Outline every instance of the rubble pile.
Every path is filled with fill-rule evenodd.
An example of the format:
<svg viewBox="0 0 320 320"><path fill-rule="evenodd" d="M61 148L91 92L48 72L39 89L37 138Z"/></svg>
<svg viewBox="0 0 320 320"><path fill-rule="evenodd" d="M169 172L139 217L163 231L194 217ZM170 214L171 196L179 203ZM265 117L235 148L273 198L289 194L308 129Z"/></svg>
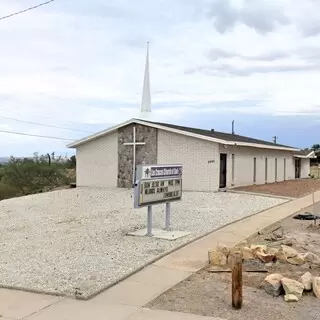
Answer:
<svg viewBox="0 0 320 320"><path fill-rule="evenodd" d="M291 244L287 240L287 244L281 244L277 249L273 246L267 247L269 246L263 244L251 245L241 244L233 248L228 248L224 246L220 246L214 249L208 251L208 258L211 266L226 267L232 267L232 254L236 252L241 252L243 261L251 261L258 260L267 266L274 265L272 264L287 263L293 265L300 266L305 264L309 264L309 267L316 266L320 266L320 258L312 252L300 253L289 245ZM284 300L287 302L293 302L297 301L301 298L304 291L312 291L317 298L320 299L320 277L313 277L309 271L296 280L285 277L278 273L269 274L264 280L261 285L267 293L276 296L284 295Z"/></svg>

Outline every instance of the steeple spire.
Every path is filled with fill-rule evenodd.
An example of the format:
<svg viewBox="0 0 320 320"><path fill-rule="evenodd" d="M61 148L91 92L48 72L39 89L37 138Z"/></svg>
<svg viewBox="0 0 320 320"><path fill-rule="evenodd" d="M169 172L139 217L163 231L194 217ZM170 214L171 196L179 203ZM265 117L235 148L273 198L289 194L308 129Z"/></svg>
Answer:
<svg viewBox="0 0 320 320"><path fill-rule="evenodd" d="M150 118L151 112L151 99L150 86L149 67L149 41L147 44L147 52L145 68L144 80L142 98L141 110L140 114L140 118L144 118L146 119Z"/></svg>

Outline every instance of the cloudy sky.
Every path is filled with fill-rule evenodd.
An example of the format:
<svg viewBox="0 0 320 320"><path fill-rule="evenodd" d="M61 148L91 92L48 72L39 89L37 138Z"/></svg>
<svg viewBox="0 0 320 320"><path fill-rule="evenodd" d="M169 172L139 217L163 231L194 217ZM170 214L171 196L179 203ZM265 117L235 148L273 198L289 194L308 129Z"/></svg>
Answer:
<svg viewBox="0 0 320 320"><path fill-rule="evenodd" d="M0 130L75 139L138 115L140 104L145 58L145 43L150 40L150 64L153 118L162 121L229 132L231 128L231 121L235 120L237 133L268 140L278 135L278 142L305 148L320 141L320 96L318 92L320 85L320 3L316 0L279 0L275 1L255 0L107 0L56 0L49 5L0 21ZM0 133L0 156L15 155L28 155L34 152L73 152L65 148L66 141L45 139ZM0 0L0 16L4 16L37 4L44 0ZM41 123L57 127L39 126L13 120L7 118Z"/></svg>

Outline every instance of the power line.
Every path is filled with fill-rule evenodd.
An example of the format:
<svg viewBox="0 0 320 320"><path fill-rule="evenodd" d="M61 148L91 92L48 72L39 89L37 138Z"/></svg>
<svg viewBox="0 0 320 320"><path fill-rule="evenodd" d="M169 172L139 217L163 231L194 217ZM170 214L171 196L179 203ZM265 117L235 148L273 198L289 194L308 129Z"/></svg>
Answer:
<svg viewBox="0 0 320 320"><path fill-rule="evenodd" d="M30 124L35 125L48 127L61 129L65 130L81 132L88 133L92 134L93 132L82 130L69 128L57 126L55 125L45 124L37 122L35 122L24 120L9 117L1 116L0 117L2 119L10 120L15 121Z"/></svg>
<svg viewBox="0 0 320 320"><path fill-rule="evenodd" d="M63 138L59 137L46 136L40 135L32 134L17 132L2 130L0 130L0 133L3 133L12 134L25 136L36 137L50 139L57 140L74 141L74 139Z"/></svg>
<svg viewBox="0 0 320 320"><path fill-rule="evenodd" d="M0 17L0 20L2 20L19 14L35 9L48 4L56 0L50 0L45 2L44 2L34 6L26 8L26 9L10 14L6 16Z"/></svg>

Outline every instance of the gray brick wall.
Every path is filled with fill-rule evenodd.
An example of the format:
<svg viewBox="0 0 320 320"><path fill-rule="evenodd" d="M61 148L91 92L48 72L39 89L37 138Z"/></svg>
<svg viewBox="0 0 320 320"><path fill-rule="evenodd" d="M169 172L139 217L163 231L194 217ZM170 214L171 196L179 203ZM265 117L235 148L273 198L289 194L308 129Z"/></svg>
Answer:
<svg viewBox="0 0 320 320"><path fill-rule="evenodd" d="M128 188L132 187L133 158L133 147L124 145L124 143L133 142L133 130L134 124L132 124L118 129L118 176L117 183L118 187L123 188ZM136 128L136 142L145 142L146 145L136 146L136 165L143 164L141 163L150 164L157 164L157 129L141 125L135 124Z"/></svg>

